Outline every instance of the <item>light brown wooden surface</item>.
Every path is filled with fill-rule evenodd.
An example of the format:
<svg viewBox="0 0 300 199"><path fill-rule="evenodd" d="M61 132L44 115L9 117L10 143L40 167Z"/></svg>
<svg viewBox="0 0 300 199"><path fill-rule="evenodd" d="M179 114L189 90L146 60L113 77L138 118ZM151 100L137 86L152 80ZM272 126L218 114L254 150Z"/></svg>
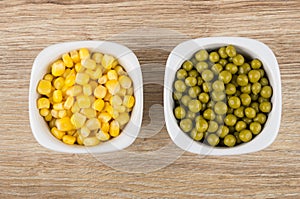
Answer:
<svg viewBox="0 0 300 199"><path fill-rule="evenodd" d="M11 1L5 0L0 2L0 105L0 198L179 198L300 198L300 131L300 96L299 92L300 84L300 4L299 0L235 1L192 1L167 0L154 2L150 1L95 1L89 0L84 3L78 0L64 1L47 0ZM152 135L151 128L158 129L165 124L158 122L150 125L149 107L156 107L162 118L163 80L164 64L171 49L185 39L211 36L239 36L257 39L268 45L274 52L277 57L280 68L282 81L282 118L279 134L273 145L262 151L245 155L224 157L198 156L187 152L183 153L172 145L164 126L159 133ZM47 150L38 144L31 133L28 114L28 92L31 68L34 58L45 47L55 43L76 40L113 40L133 48L141 63L146 84L144 86L145 96L143 125L144 137L150 132L148 138L139 138L126 150L147 158L148 152L155 151L165 146L170 146L170 156L176 152L174 162L161 169L159 160L155 171L145 168L141 174L127 168L141 167L137 164L144 164L137 160L112 168L90 154L81 155L60 153ZM154 30L154 35L146 34L150 29ZM163 36L169 39L158 42ZM142 35L137 32L143 27ZM134 37L138 37L136 44ZM107 156L105 161L110 161ZM167 160L167 155L163 154Z"/></svg>

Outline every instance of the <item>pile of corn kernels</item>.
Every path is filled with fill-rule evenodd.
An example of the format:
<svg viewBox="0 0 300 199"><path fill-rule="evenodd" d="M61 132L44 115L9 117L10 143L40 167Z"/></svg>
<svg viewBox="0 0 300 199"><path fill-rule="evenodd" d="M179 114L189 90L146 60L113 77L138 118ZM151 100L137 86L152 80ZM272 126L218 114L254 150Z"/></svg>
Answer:
<svg viewBox="0 0 300 199"><path fill-rule="evenodd" d="M40 112L49 126L53 135L58 139L69 145L75 144L89 146L93 146L110 139L119 135L124 127L129 121L131 112L135 102L132 81L123 67L119 64L117 59L110 55L97 52L91 53L87 48L82 48L64 54L50 66L50 72L45 75L38 83L37 90L40 96L37 101L37 106Z"/></svg>

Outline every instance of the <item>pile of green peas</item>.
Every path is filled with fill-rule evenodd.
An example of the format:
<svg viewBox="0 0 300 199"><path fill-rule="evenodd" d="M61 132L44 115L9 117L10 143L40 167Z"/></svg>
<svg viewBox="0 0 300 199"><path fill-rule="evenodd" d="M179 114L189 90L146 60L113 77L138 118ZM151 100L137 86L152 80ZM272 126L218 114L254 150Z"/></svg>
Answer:
<svg viewBox="0 0 300 199"><path fill-rule="evenodd" d="M272 108L271 98L272 96L272 88L269 83L268 77L263 68L262 62L258 59L250 59L237 52L236 48L232 45L228 45L214 50L209 51L202 49L195 53L191 59L184 61L180 69L177 70L173 86L173 98L175 103L174 114L182 131L189 134L192 139L202 142L211 146L232 147L242 143L248 142L261 132L267 120L268 115Z"/></svg>

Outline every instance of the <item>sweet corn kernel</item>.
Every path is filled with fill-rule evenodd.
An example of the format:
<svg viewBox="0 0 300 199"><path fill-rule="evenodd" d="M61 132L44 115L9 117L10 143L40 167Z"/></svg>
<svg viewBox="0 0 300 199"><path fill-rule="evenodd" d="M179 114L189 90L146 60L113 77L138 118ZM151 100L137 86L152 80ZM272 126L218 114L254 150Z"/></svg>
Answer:
<svg viewBox="0 0 300 199"><path fill-rule="evenodd" d="M87 84L83 85L83 94L88 96L91 95L92 95L92 86L90 84Z"/></svg>
<svg viewBox="0 0 300 199"><path fill-rule="evenodd" d="M79 107L77 102L75 102L71 109L72 113L75 113L80 111L80 107Z"/></svg>
<svg viewBox="0 0 300 199"><path fill-rule="evenodd" d="M101 63L101 62L103 55L104 54L100 53L96 52L97 53L93 53L92 57L93 61L94 59L97 64Z"/></svg>
<svg viewBox="0 0 300 199"><path fill-rule="evenodd" d="M119 124L116 120L113 120L110 124L110 128L109 133L112 137L116 137L118 136L120 131Z"/></svg>
<svg viewBox="0 0 300 199"><path fill-rule="evenodd" d="M43 109L39 109L41 110L39 111L41 116L46 117L50 112L51 111L47 108L41 108Z"/></svg>
<svg viewBox="0 0 300 199"><path fill-rule="evenodd" d="M77 139L77 143L80 145L83 145L83 139L81 135L78 135Z"/></svg>
<svg viewBox="0 0 300 199"><path fill-rule="evenodd" d="M75 85L71 87L66 91L66 94L69 96L74 96L72 97L80 95L82 92L82 87L79 85Z"/></svg>
<svg viewBox="0 0 300 199"><path fill-rule="evenodd" d="M107 93L104 98L103 98L105 102L109 102L111 97L112 97L112 93L111 95L108 91Z"/></svg>
<svg viewBox="0 0 300 199"><path fill-rule="evenodd" d="M84 71L84 67L80 64L82 63L76 63L75 66L75 70L77 73L82 72Z"/></svg>
<svg viewBox="0 0 300 199"><path fill-rule="evenodd" d="M91 105L90 101L89 96L83 95L81 95L77 97L77 101L79 108L89 108Z"/></svg>
<svg viewBox="0 0 300 199"><path fill-rule="evenodd" d="M107 132L104 132L100 130L100 132L99 130L97 134L96 135L97 139L99 139L101 141L105 141L109 140L110 136Z"/></svg>
<svg viewBox="0 0 300 199"><path fill-rule="evenodd" d="M135 102L135 101L134 97L129 95L125 95L123 101L123 105L129 108L133 107L133 106Z"/></svg>
<svg viewBox="0 0 300 199"><path fill-rule="evenodd" d="M86 118L86 116L80 113L77 112L72 115L70 120L74 127L77 129L81 128L85 124Z"/></svg>
<svg viewBox="0 0 300 199"><path fill-rule="evenodd" d="M107 91L106 87L105 87L101 85L100 85L96 87L94 91L94 96L98 98L104 98L107 92Z"/></svg>
<svg viewBox="0 0 300 199"><path fill-rule="evenodd" d="M128 89L127 90L126 94L129 95L133 95L134 93L134 91L132 87Z"/></svg>
<svg viewBox="0 0 300 199"><path fill-rule="evenodd" d="M72 145L75 143L76 139L74 136L69 135L65 135L62 137L62 141L67 144Z"/></svg>
<svg viewBox="0 0 300 199"><path fill-rule="evenodd" d="M83 60L89 58L90 56L89 50L86 48L81 48L79 51L79 56L81 60Z"/></svg>
<svg viewBox="0 0 300 199"><path fill-rule="evenodd" d="M96 64L95 60L93 60L88 58L86 59L81 60L81 65L86 68L89 69L94 70L96 68Z"/></svg>
<svg viewBox="0 0 300 199"><path fill-rule="evenodd" d="M75 71L73 70L66 76L65 81L65 85L71 87L69 86L73 86L75 84L76 76Z"/></svg>
<svg viewBox="0 0 300 199"><path fill-rule="evenodd" d="M100 123L98 119L96 118L90 118L92 119L88 119L86 123L87 128L90 130L96 130L100 128Z"/></svg>
<svg viewBox="0 0 300 199"><path fill-rule="evenodd" d="M91 108L83 108L85 109L81 109L80 113L81 113L87 117L88 119L95 118L96 118L97 114L95 110Z"/></svg>
<svg viewBox="0 0 300 199"><path fill-rule="evenodd" d="M123 76L125 75L121 76L120 75L119 80L120 84L122 88L128 89L132 86L132 82L130 78L127 76Z"/></svg>
<svg viewBox="0 0 300 199"><path fill-rule="evenodd" d="M118 106L114 106L113 108L115 108L113 109L119 112L120 113L122 113L126 111L126 107L122 105Z"/></svg>
<svg viewBox="0 0 300 199"><path fill-rule="evenodd" d="M73 135L72 136L76 137L76 133L75 135L76 131L77 130L70 130L72 131L67 131L68 136L69 135Z"/></svg>
<svg viewBox="0 0 300 199"><path fill-rule="evenodd" d="M62 91L60 90L55 90L53 93L53 100L56 104L57 103L61 102L63 98L62 93Z"/></svg>
<svg viewBox="0 0 300 199"><path fill-rule="evenodd" d="M119 63L117 59L115 59L112 64L112 68L115 68Z"/></svg>
<svg viewBox="0 0 300 199"><path fill-rule="evenodd" d="M101 64L104 68L108 70L112 68L114 60L115 60L113 56L105 54L104 54L103 58L102 56Z"/></svg>
<svg viewBox="0 0 300 199"><path fill-rule="evenodd" d="M126 112L122 112L124 113L120 113L119 115L116 119L117 122L118 120L119 125L122 126L129 122L130 117L128 113Z"/></svg>
<svg viewBox="0 0 300 199"><path fill-rule="evenodd" d="M66 68L64 73L63 73L62 77L65 78L70 74L72 70L70 68Z"/></svg>
<svg viewBox="0 0 300 199"><path fill-rule="evenodd" d="M87 137L89 138L85 138L83 142L83 145L88 146L94 146L99 144L101 142L95 137Z"/></svg>
<svg viewBox="0 0 300 199"><path fill-rule="evenodd" d="M63 61L61 60L59 60L53 63L51 68L51 72L53 76L61 76L65 71L65 66Z"/></svg>
<svg viewBox="0 0 300 199"><path fill-rule="evenodd" d="M44 117L47 122L51 121L52 119L52 117L51 112L46 116Z"/></svg>
<svg viewBox="0 0 300 199"><path fill-rule="evenodd" d="M67 133L71 132L70 133L74 131L76 133L73 134L73 136L77 138L79 135L78 130L74 130L72 131L68 131Z"/></svg>
<svg viewBox="0 0 300 199"><path fill-rule="evenodd" d="M59 111L60 110L64 110L64 103L62 102L58 103L54 103L53 105L53 109Z"/></svg>
<svg viewBox="0 0 300 199"><path fill-rule="evenodd" d="M101 125L101 131L107 133L109 132L110 125L107 121L107 123L102 122Z"/></svg>
<svg viewBox="0 0 300 199"><path fill-rule="evenodd" d="M83 126L80 130L80 132L81 136L85 138L89 136L91 132L90 129L89 129L85 126Z"/></svg>
<svg viewBox="0 0 300 199"><path fill-rule="evenodd" d="M56 119L54 118L52 118L50 122L49 120L49 126L52 130L53 127L55 127L55 123ZM50 114L51 116L51 113Z"/></svg>
<svg viewBox="0 0 300 199"><path fill-rule="evenodd" d="M107 89L109 92L110 93L113 95L114 95L119 92L120 88L120 85L118 81L116 80L110 80L106 82L105 85Z"/></svg>
<svg viewBox="0 0 300 199"><path fill-rule="evenodd" d="M62 89L61 89L63 93L64 96L66 96L66 94L67 90L71 87L64 85Z"/></svg>
<svg viewBox="0 0 300 199"><path fill-rule="evenodd" d="M101 76L98 80L98 83L101 84L105 84L107 81L108 80L107 75L105 75Z"/></svg>
<svg viewBox="0 0 300 199"><path fill-rule="evenodd" d="M95 100L95 101L92 106L93 109L99 111L99 112L102 111L103 107L104 109L104 101L102 99L99 99Z"/></svg>
<svg viewBox="0 0 300 199"><path fill-rule="evenodd" d="M110 70L107 72L107 76L108 80L118 80L118 76L116 71L114 70Z"/></svg>
<svg viewBox="0 0 300 199"><path fill-rule="evenodd" d="M111 119L112 118L111 115L106 112L102 112L98 115L98 119L102 122L102 125L104 123L108 123Z"/></svg>
<svg viewBox="0 0 300 199"><path fill-rule="evenodd" d="M51 82L54 78L53 75L49 74L46 74L43 79Z"/></svg>
<svg viewBox="0 0 300 199"><path fill-rule="evenodd" d="M92 79L89 83L90 87L91 86L93 92L95 89L98 85L99 84L95 81L92 81Z"/></svg>
<svg viewBox="0 0 300 199"><path fill-rule="evenodd" d="M67 111L65 110L61 110L59 111L58 112L58 118L62 118L67 116Z"/></svg>
<svg viewBox="0 0 300 199"><path fill-rule="evenodd" d="M52 109L51 112L52 117L54 118L58 118L58 112L60 111Z"/></svg>
<svg viewBox="0 0 300 199"><path fill-rule="evenodd" d="M80 62L80 58L79 54L77 50L73 50L71 51L70 52L70 56L73 62L76 63Z"/></svg>
<svg viewBox="0 0 300 199"><path fill-rule="evenodd" d="M94 95L90 95L89 98L92 105L94 103L96 99Z"/></svg>
<svg viewBox="0 0 300 199"><path fill-rule="evenodd" d="M87 69L86 71L87 75L88 73L89 75L92 80L96 80L102 76L102 71L100 67L98 67L94 70Z"/></svg>
<svg viewBox="0 0 300 199"><path fill-rule="evenodd" d="M67 114L67 117L71 117L73 114L71 110L72 109L68 109L66 110Z"/></svg>
<svg viewBox="0 0 300 199"><path fill-rule="evenodd" d="M73 61L69 54L70 53L66 53L62 55L62 59L65 65L65 66L69 68L73 66Z"/></svg>
<svg viewBox="0 0 300 199"><path fill-rule="evenodd" d="M61 140L62 138L65 134L65 132L59 130L55 127L53 127L52 129L51 127L51 132L57 139Z"/></svg>
<svg viewBox="0 0 300 199"><path fill-rule="evenodd" d="M69 131L74 129L74 127L69 117L63 117L65 118L57 119L55 123L58 130L63 131Z"/></svg>
<svg viewBox="0 0 300 199"><path fill-rule="evenodd" d="M67 109L71 109L71 108L74 103L74 97L70 96L68 96L64 104L64 108Z"/></svg>
<svg viewBox="0 0 300 199"><path fill-rule="evenodd" d="M117 73L119 76L126 75L127 75L127 74L120 65L116 66L114 69Z"/></svg>
<svg viewBox="0 0 300 199"><path fill-rule="evenodd" d="M40 80L38 84L37 90L39 94L46 95L51 93L52 86L50 81L46 80Z"/></svg>
<svg viewBox="0 0 300 199"><path fill-rule="evenodd" d="M65 79L63 77L60 77L56 78L53 82L54 88L60 90L64 87Z"/></svg>
<svg viewBox="0 0 300 199"><path fill-rule="evenodd" d="M110 103L113 107L116 106L120 106L122 104L122 100L120 96L116 95L112 96L110 99Z"/></svg>
<svg viewBox="0 0 300 199"><path fill-rule="evenodd" d="M122 97L124 97L126 94L127 90L125 88L121 88L117 94L118 95Z"/></svg>
<svg viewBox="0 0 300 199"><path fill-rule="evenodd" d="M50 102L48 98L42 97L38 99L37 104L37 108L40 109L46 109L50 108Z"/></svg>
<svg viewBox="0 0 300 199"><path fill-rule="evenodd" d="M84 85L88 83L89 81L89 75L85 73L77 73L76 76L75 83L82 85Z"/></svg>

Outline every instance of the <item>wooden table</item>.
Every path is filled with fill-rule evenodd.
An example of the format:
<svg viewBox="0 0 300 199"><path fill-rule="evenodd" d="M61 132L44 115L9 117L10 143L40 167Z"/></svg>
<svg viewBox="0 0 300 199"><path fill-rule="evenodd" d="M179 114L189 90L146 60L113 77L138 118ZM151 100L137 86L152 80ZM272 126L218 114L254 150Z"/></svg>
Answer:
<svg viewBox="0 0 300 199"><path fill-rule="evenodd" d="M89 0L85 2L77 0L65 1L5 0L0 2L0 81L1 85L0 96L1 103L0 118L1 126L0 135L0 198L161 198L300 198L300 152L299 148L300 110L300 63L299 59L300 49L300 4L299 0L233 1L226 0L218 1L192 1L166 0L158 2L117 0L96 2ZM179 150L171 141L165 128L162 115L164 66L170 50L180 42L187 39L212 36L237 36L254 38L265 43L274 51L279 63L282 81L282 120L278 137L272 145L263 151L245 155L222 157L200 156ZM31 133L28 114L28 92L32 63L37 54L48 45L74 40L112 40L128 46L137 54L141 64L145 81L144 88L145 95L143 125L140 137L125 152L141 157L143 161L136 158L116 160L115 155L105 156L66 154L50 151L40 146ZM156 160L152 153L164 148L170 149L169 156L164 152ZM158 118L151 116L150 112L157 113Z"/></svg>

